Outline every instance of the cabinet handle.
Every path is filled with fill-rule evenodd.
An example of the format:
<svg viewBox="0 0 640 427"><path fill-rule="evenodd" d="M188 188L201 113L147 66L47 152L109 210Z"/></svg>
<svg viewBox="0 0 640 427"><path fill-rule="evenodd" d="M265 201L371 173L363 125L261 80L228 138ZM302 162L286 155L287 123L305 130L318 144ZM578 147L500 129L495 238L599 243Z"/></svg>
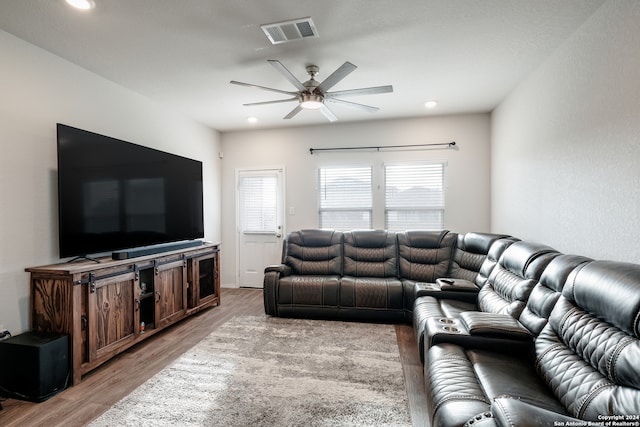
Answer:
<svg viewBox="0 0 640 427"><path fill-rule="evenodd" d="M135 299L135 310L136 312L139 311L140 307L140 299Z"/></svg>
<svg viewBox="0 0 640 427"><path fill-rule="evenodd" d="M161 299L161 295L159 291L156 291L156 302L159 302Z"/></svg>
<svg viewBox="0 0 640 427"><path fill-rule="evenodd" d="M88 320L87 316L83 315L82 317L81 315L81 330L83 330L83 331L87 329Z"/></svg>

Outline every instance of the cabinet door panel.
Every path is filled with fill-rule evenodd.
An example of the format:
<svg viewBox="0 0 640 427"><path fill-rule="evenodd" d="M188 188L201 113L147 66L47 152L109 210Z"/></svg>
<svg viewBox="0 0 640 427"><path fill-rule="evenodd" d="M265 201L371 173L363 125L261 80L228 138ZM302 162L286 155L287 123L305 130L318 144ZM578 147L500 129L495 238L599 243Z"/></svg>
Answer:
<svg viewBox="0 0 640 427"><path fill-rule="evenodd" d="M219 259L219 252L216 250L211 253L192 259L188 265L188 300L190 308L196 308L208 305L220 303L220 288L218 271Z"/></svg>
<svg viewBox="0 0 640 427"><path fill-rule="evenodd" d="M180 317L185 313L186 307L185 282L185 273L184 262L182 261L159 266L156 271L155 281L157 312L158 326L162 327Z"/></svg>
<svg viewBox="0 0 640 427"><path fill-rule="evenodd" d="M135 287L135 276L132 272L102 280L97 280L89 289L89 302L88 307L89 317L88 326L90 330L89 337L90 357L91 361L101 357L102 353L107 353L117 350L120 346L127 345L134 337L136 319L134 309Z"/></svg>

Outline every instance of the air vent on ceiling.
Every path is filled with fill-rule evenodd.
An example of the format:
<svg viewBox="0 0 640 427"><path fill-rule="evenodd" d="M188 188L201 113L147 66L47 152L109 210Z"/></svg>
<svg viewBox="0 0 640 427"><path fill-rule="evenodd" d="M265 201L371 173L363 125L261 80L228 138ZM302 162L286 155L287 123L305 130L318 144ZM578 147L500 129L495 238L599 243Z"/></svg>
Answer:
<svg viewBox="0 0 640 427"><path fill-rule="evenodd" d="M278 44L300 39L318 37L318 34L311 18L309 17L281 22L261 25L263 31L272 44Z"/></svg>

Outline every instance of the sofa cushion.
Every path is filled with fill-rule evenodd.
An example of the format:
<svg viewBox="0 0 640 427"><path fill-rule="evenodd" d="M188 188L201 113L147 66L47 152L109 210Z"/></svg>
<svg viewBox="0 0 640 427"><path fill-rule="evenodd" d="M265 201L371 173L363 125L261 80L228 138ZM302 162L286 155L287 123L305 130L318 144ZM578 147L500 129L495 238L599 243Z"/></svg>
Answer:
<svg viewBox="0 0 640 427"><path fill-rule="evenodd" d="M593 261L589 258L575 255L568 255L562 254L553 259L545 269L542 274L539 281L534 287L524 308L518 319L534 336L537 336L546 324L550 314L561 293L569 275L572 271L580 266L584 266L588 262Z"/></svg>
<svg viewBox="0 0 640 427"><path fill-rule="evenodd" d="M395 233L382 230L357 230L353 231L344 232L344 260L343 275L357 277L397 277L397 246Z"/></svg>
<svg viewBox="0 0 640 427"><path fill-rule="evenodd" d="M594 261L572 275L569 280L562 294L570 302L595 316L637 338L640 338L640 265L622 262L606 261Z"/></svg>
<svg viewBox="0 0 640 427"><path fill-rule="evenodd" d="M291 268L291 274L298 275L342 275L342 256L343 252L342 242L343 236L342 232L333 230L310 229L291 232L287 237L284 243L283 259L283 263Z"/></svg>
<svg viewBox="0 0 640 427"><path fill-rule="evenodd" d="M403 284L405 301L405 307L408 311L408 318L415 300L414 290L416 281L430 283L434 282L439 278L445 276L450 266L457 237L457 233L452 233L446 230L439 231L417 230L411 230L397 233L398 255L398 264L399 274Z"/></svg>
<svg viewBox="0 0 640 427"><path fill-rule="evenodd" d="M520 241L512 244L505 250L486 283L478 293L478 305L480 310L486 312L506 314L515 318L519 317L533 288L541 276L545 268L559 253L552 248L538 243Z"/></svg>
<svg viewBox="0 0 640 427"><path fill-rule="evenodd" d="M310 275L304 276L297 276L285 276L280 279L278 304L281 306L286 305L304 306L305 305L329 306L338 307L338 289L340 278L339 276L314 276Z"/></svg>
<svg viewBox="0 0 640 427"><path fill-rule="evenodd" d="M369 308L374 308L403 310L403 295L402 286L400 280L395 278L384 278L354 277L346 276L341 279L340 290L340 298L339 303L341 307L358 308L362 309Z"/></svg>
<svg viewBox="0 0 640 427"><path fill-rule="evenodd" d="M492 244L499 239L509 237L508 235L472 232L458 235L456 245L450 266L446 276L452 278L463 279L474 282Z"/></svg>
<svg viewBox="0 0 640 427"><path fill-rule="evenodd" d="M439 300L435 298L426 297L424 298L419 298L414 307L414 312L418 311L421 315L420 318L435 317L439 317L456 318L463 312L477 310L477 306L475 303L456 300Z"/></svg>
<svg viewBox="0 0 640 427"><path fill-rule="evenodd" d="M640 324L640 265L608 261L593 261L574 271L569 275L561 296L552 311L549 320L536 341L536 362L539 372L572 416L587 420L597 420L599 415L640 414Z"/></svg>
<svg viewBox="0 0 640 427"><path fill-rule="evenodd" d="M422 282L434 282L437 278L445 276L449 269L457 237L457 233L452 233L446 230L438 231L416 230L397 232L399 273L402 278Z"/></svg>
<svg viewBox="0 0 640 427"><path fill-rule="evenodd" d="M466 350L459 346L451 344L440 344L432 346L425 356L424 373L430 413L432 420L432 426L459 426L476 415L489 410L492 400L502 395L513 395L524 401L558 412L565 413L563 408L534 370L532 361L524 357L516 357L480 350Z"/></svg>
<svg viewBox="0 0 640 427"><path fill-rule="evenodd" d="M489 278L491 273L497 264L500 258L506 249L518 240L514 238L503 238L495 241L490 247L486 257L482 264L474 281L479 289L484 286Z"/></svg>
<svg viewBox="0 0 640 427"><path fill-rule="evenodd" d="M428 411L431 417L431 427L452 426L460 426L476 415L489 410L491 402L484 393L475 373L471 362L461 347L449 344L443 344L432 347L429 353L429 362L424 364L424 378L427 395Z"/></svg>

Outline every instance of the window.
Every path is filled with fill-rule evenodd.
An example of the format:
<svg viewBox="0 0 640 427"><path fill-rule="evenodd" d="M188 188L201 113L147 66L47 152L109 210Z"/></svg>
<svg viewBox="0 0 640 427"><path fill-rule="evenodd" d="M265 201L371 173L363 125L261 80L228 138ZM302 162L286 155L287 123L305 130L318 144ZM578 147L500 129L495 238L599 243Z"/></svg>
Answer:
<svg viewBox="0 0 640 427"><path fill-rule="evenodd" d="M277 231L278 225L278 177L276 173L243 173L239 179L239 199L240 227L243 232L258 233L273 233Z"/></svg>
<svg viewBox="0 0 640 427"><path fill-rule="evenodd" d="M444 163L401 163L397 164L384 164L385 192L385 228L393 231L409 229L426 229L439 230L444 228Z"/></svg>
<svg viewBox="0 0 640 427"><path fill-rule="evenodd" d="M368 229L372 227L372 169L369 165L364 167L348 167L320 168L318 172L318 190L319 224L321 228L331 228L339 230L362 229Z"/></svg>

